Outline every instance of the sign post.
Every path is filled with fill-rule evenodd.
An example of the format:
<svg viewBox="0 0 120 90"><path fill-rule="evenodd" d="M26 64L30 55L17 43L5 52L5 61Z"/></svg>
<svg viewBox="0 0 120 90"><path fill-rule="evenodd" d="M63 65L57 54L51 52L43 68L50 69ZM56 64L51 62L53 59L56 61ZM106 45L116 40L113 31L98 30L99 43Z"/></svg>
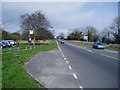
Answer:
<svg viewBox="0 0 120 90"><path fill-rule="evenodd" d="M28 44L32 44L32 40L30 36L32 33L33 35L33 30L29 30L29 33Z"/></svg>

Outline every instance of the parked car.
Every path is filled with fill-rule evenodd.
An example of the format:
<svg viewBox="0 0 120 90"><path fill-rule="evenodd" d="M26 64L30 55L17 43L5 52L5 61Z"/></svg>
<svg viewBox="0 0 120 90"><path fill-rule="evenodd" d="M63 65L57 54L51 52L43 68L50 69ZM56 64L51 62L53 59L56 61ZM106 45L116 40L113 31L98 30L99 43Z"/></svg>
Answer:
<svg viewBox="0 0 120 90"><path fill-rule="evenodd" d="M7 40L12 46L17 44L16 43L14 40Z"/></svg>
<svg viewBox="0 0 120 90"><path fill-rule="evenodd" d="M2 41L2 44L6 46L4 47L11 47L12 46L9 42L5 41Z"/></svg>
<svg viewBox="0 0 120 90"><path fill-rule="evenodd" d="M1 42L3 41L0 41L0 48L5 48L7 46Z"/></svg>
<svg viewBox="0 0 120 90"><path fill-rule="evenodd" d="M2 44L0 42L0 48L2 48Z"/></svg>
<svg viewBox="0 0 120 90"><path fill-rule="evenodd" d="M104 47L106 46L102 43L100 42L96 42L93 44L93 48L102 49L106 48Z"/></svg>

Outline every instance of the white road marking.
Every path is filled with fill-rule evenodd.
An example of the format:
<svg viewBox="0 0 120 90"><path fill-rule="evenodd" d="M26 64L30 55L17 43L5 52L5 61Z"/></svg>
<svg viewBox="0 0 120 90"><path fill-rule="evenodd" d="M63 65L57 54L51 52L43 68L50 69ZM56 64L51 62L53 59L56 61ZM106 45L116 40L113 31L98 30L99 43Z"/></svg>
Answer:
<svg viewBox="0 0 120 90"><path fill-rule="evenodd" d="M65 57L61 51L63 58L65 58Z"/></svg>
<svg viewBox="0 0 120 90"><path fill-rule="evenodd" d="M118 53L118 51L114 51L105 49L104 51L107 51L113 53Z"/></svg>
<svg viewBox="0 0 120 90"><path fill-rule="evenodd" d="M89 50L87 51L91 52L93 51Z"/></svg>
<svg viewBox="0 0 120 90"><path fill-rule="evenodd" d="M113 59L120 60L120 59L116 58L103 54L100 55L105 56Z"/></svg>
<svg viewBox="0 0 120 90"><path fill-rule="evenodd" d="M56 41L58 48L62 55L64 59L65 58L64 54L62 52L61 48L59 46L57 41Z"/></svg>
<svg viewBox="0 0 120 90"><path fill-rule="evenodd" d="M69 67L68 65L69 69L73 69L72 68L69 64Z"/></svg>
<svg viewBox="0 0 120 90"><path fill-rule="evenodd" d="M78 87L82 90L83 90L83 87L81 86Z"/></svg>
<svg viewBox="0 0 120 90"><path fill-rule="evenodd" d="M68 63L68 61L65 62Z"/></svg>
<svg viewBox="0 0 120 90"><path fill-rule="evenodd" d="M73 73L74 78L77 79L77 78L76 74Z"/></svg>
<svg viewBox="0 0 120 90"><path fill-rule="evenodd" d="M87 48L85 47L78 46L70 44L67 45L69 45L77 48L81 48L85 50L87 50Z"/></svg>
<svg viewBox="0 0 120 90"><path fill-rule="evenodd" d="M118 58L110 57L112 56L105 55L105 56L113 59L120 60Z"/></svg>
<svg viewBox="0 0 120 90"><path fill-rule="evenodd" d="M66 60L65 56L64 59L65 60Z"/></svg>
<svg viewBox="0 0 120 90"><path fill-rule="evenodd" d="M59 46L57 41L56 40L58 48L61 52L61 50Z"/></svg>

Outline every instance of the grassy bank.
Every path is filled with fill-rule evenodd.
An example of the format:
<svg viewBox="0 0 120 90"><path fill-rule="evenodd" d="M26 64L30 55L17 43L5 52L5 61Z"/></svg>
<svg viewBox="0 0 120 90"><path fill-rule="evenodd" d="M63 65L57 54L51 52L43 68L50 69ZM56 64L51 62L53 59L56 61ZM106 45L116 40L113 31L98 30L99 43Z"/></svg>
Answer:
<svg viewBox="0 0 120 90"><path fill-rule="evenodd" d="M83 45L92 47L93 43L94 42L88 42L80 41L70 40L66 40L73 43L74 43ZM106 49L111 50L119 51L118 50L120 51L120 48L116 47L114 46L116 45L111 45L107 46L106 44Z"/></svg>
<svg viewBox="0 0 120 90"><path fill-rule="evenodd" d="M3 83L2 87L5 88L42 88L42 86L41 86L31 77L29 75L22 66L24 66L22 65L36 54L41 51L48 51L53 49L56 48L56 42L54 41L50 41L52 42L48 43L48 45L43 45L36 47L28 49L12 50L13 51L3 52L2 58L3 62L2 63L3 67L2 68L3 72L2 79L2 85ZM24 45L20 47L25 47L25 45Z"/></svg>

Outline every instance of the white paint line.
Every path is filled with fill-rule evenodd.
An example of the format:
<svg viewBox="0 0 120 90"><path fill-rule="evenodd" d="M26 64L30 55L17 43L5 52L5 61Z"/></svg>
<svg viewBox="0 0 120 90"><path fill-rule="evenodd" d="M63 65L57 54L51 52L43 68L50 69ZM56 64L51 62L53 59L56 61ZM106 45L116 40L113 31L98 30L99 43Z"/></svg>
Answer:
<svg viewBox="0 0 120 90"><path fill-rule="evenodd" d="M59 50L61 51L60 47L59 46L57 40L56 42Z"/></svg>
<svg viewBox="0 0 120 90"><path fill-rule="evenodd" d="M74 78L77 79L77 78L76 74L73 73Z"/></svg>
<svg viewBox="0 0 120 90"><path fill-rule="evenodd" d="M87 51L91 52L93 51L89 50Z"/></svg>
<svg viewBox="0 0 120 90"><path fill-rule="evenodd" d="M68 63L68 61L65 62Z"/></svg>
<svg viewBox="0 0 120 90"><path fill-rule="evenodd" d="M61 53L63 57L64 58L65 58L64 54L63 54L61 49L57 41L56 41L58 48Z"/></svg>
<svg viewBox="0 0 120 90"><path fill-rule="evenodd" d="M118 58L110 57L112 56L105 55L105 56L113 59L120 60Z"/></svg>
<svg viewBox="0 0 120 90"><path fill-rule="evenodd" d="M105 49L105 51L107 51L113 53L118 53L118 51L114 51Z"/></svg>
<svg viewBox="0 0 120 90"><path fill-rule="evenodd" d="M83 90L83 87L81 86L78 87L82 90Z"/></svg>
<svg viewBox="0 0 120 90"><path fill-rule="evenodd" d="M69 69L73 69L72 68L69 64L69 67L68 65Z"/></svg>
<svg viewBox="0 0 120 90"><path fill-rule="evenodd" d="M64 59L66 60L65 56Z"/></svg>
<svg viewBox="0 0 120 90"><path fill-rule="evenodd" d="M113 59L120 60L120 59L112 57L107 55L102 54L100 55L105 56Z"/></svg>
<svg viewBox="0 0 120 90"><path fill-rule="evenodd" d="M78 46L70 44L67 45L69 45L77 48L81 48L85 50L87 50L87 48L85 47Z"/></svg>
<svg viewBox="0 0 120 90"><path fill-rule="evenodd" d="M61 53L63 57L64 59L65 57L62 52L61 50Z"/></svg>

